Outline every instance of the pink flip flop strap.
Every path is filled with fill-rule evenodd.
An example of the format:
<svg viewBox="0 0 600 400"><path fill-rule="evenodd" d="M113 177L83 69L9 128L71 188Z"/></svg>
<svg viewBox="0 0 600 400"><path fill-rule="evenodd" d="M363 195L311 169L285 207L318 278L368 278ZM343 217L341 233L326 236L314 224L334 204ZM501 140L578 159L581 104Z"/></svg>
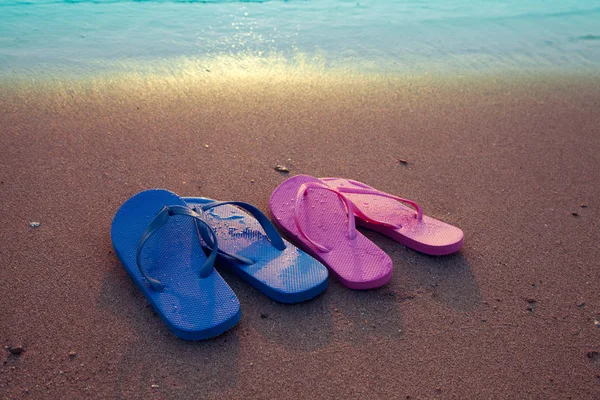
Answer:
<svg viewBox="0 0 600 400"><path fill-rule="evenodd" d="M302 236L322 252L326 253L332 250L315 241L309 237L300 224L299 212L300 204L305 195L306 195L309 188L328 190L336 194L341 201L345 204L348 217L348 236L351 240L356 238L356 234L357 234L354 214L357 209L350 199L345 196L339 191L322 184L315 182L308 182L301 185L298 190L294 208L294 218L297 229Z"/></svg>
<svg viewBox="0 0 600 400"><path fill-rule="evenodd" d="M342 193L361 194L375 195L377 196L389 198L411 206L415 209L417 213L416 217L418 221L422 221L423 212L419 205L414 201L402 198L385 193L372 188L365 184L354 180L347 179L348 182L359 187L355 188L338 186L337 190ZM370 218L360 211L358 207L355 208L359 210L358 215L362 218L378 224L388 226L400 228L401 226L390 225L390 224L380 221L374 220ZM322 180L332 180L335 178L326 178Z"/></svg>

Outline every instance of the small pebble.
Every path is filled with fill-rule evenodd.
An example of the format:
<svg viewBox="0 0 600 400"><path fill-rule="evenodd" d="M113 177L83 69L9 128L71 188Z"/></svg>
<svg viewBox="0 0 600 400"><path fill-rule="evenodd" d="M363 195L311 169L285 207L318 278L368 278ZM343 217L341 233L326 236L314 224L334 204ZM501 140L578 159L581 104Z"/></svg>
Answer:
<svg viewBox="0 0 600 400"><path fill-rule="evenodd" d="M35 222L30 222L29 225L30 227L35 228L39 227L41 224L42 223L38 222L33 221Z"/></svg>
<svg viewBox="0 0 600 400"><path fill-rule="evenodd" d="M77 356L77 352L75 351L70 351L68 354L70 358L73 358Z"/></svg>
<svg viewBox="0 0 600 400"><path fill-rule="evenodd" d="M285 173L289 173L289 169L287 167L280 165L276 165L274 168L276 171Z"/></svg>
<svg viewBox="0 0 600 400"><path fill-rule="evenodd" d="M399 163L403 165L407 165L408 163L408 161L404 159L398 159Z"/></svg>
<svg viewBox="0 0 600 400"><path fill-rule="evenodd" d="M575 217L578 217L580 215L576 212L572 212L571 215Z"/></svg>
<svg viewBox="0 0 600 400"><path fill-rule="evenodd" d="M207 144L204 145L205 148L209 148L209 145Z"/></svg>
<svg viewBox="0 0 600 400"><path fill-rule="evenodd" d="M250 182L253 183L256 181L253 179L251 179Z"/></svg>
<svg viewBox="0 0 600 400"><path fill-rule="evenodd" d="M15 355L19 355L23 353L24 351L24 350L23 346L11 346L13 347L8 347L8 351L12 354Z"/></svg>
<svg viewBox="0 0 600 400"><path fill-rule="evenodd" d="M536 300L531 298L529 298L526 300L528 303L527 310L531 312L533 312L536 304Z"/></svg>
<svg viewBox="0 0 600 400"><path fill-rule="evenodd" d="M152 384L151 387L154 388L160 388L160 386L156 384Z"/></svg>
<svg viewBox="0 0 600 400"><path fill-rule="evenodd" d="M586 355L587 355L587 357L593 361L600 361L600 353L596 351L588 351Z"/></svg>
<svg viewBox="0 0 600 400"><path fill-rule="evenodd" d="M264 319L268 318L268 314L264 313L261 313L260 316L263 320Z"/></svg>
<svg viewBox="0 0 600 400"><path fill-rule="evenodd" d="M581 204L580 207L583 208L587 208L589 207L585 204Z"/></svg>

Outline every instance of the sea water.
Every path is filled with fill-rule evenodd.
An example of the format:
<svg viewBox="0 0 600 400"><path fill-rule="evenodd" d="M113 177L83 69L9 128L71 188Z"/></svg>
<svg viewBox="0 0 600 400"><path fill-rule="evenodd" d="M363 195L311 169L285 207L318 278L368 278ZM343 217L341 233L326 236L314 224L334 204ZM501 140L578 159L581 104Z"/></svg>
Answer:
<svg viewBox="0 0 600 400"><path fill-rule="evenodd" d="M320 69L337 68L366 72L493 71L571 70L596 71L600 68L600 0L484 0L477 2L466 0L413 0L409 1L349 0L230 1L224 0L188 1L166 0L0 0L0 77L51 74L93 74L99 71L171 68L190 63L208 72L230 68L253 69L257 63L276 63L312 65Z"/></svg>

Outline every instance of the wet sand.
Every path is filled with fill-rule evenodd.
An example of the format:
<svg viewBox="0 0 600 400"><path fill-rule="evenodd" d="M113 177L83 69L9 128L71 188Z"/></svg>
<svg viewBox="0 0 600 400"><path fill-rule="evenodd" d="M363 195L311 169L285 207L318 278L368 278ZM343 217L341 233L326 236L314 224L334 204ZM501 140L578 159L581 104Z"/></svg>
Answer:
<svg viewBox="0 0 600 400"><path fill-rule="evenodd" d="M0 398L290 398L474 398L593 399L600 393L600 314L600 229L600 80L594 76L364 78L349 76L269 79L240 76L236 79L144 78L48 85L0 86L0 345L25 347L20 357L0 351ZM381 289L361 292L348 290L332 279L326 292L308 303L290 306L274 303L230 273L222 273L241 301L243 315L239 326L218 338L197 343L178 340L167 330L125 273L112 250L109 232L112 217L122 202L139 191L156 186L182 194L249 202L267 212L270 193L287 176L272 169L279 163L295 174L349 177L418 202L427 214L463 228L466 242L460 254L444 257L423 256L373 232L365 234L392 256L395 270L391 282Z"/></svg>

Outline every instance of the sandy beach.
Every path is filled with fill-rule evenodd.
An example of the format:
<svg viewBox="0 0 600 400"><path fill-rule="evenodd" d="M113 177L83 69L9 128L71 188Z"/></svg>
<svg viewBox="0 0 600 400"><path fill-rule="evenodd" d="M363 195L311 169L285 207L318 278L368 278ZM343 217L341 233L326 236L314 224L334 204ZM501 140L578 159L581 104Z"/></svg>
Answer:
<svg viewBox="0 0 600 400"><path fill-rule="evenodd" d="M594 75L374 77L350 75L209 77L138 77L47 84L0 85L0 344L4 347L24 346L21 355L0 351L0 399L101 398L128 399L223 398L548 399L594 399L600 395L600 80ZM240 299L243 315L238 326L222 336L201 343L178 340L158 318L122 268L113 251L109 234L112 217L125 199L146 188L166 188L179 194L251 202L267 214L270 192L288 176L298 174L352 178L419 203L427 214L460 227L466 233L463 251L448 257L423 256L378 234L363 232L393 258L394 274L391 282L379 290L351 291L332 279L325 293L302 305L276 304L231 273L221 273ZM273 170L278 163L290 169L287 175Z"/></svg>

